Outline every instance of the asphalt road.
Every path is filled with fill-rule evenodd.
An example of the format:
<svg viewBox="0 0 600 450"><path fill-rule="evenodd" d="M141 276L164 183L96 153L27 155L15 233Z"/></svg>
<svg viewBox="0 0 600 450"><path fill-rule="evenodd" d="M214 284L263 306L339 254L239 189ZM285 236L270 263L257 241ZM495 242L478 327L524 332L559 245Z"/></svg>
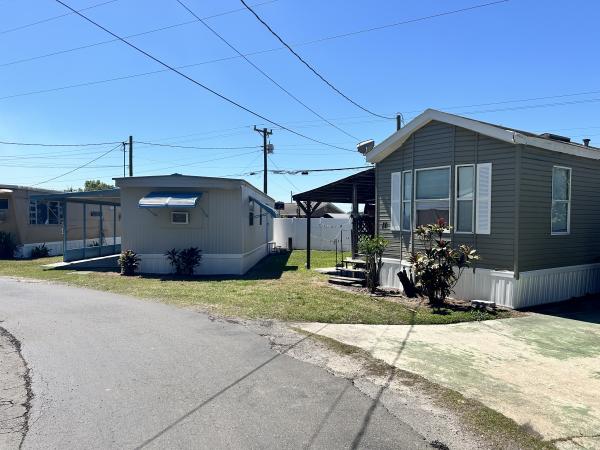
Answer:
<svg viewBox="0 0 600 450"><path fill-rule="evenodd" d="M396 448L415 449L427 447L420 435L356 389L347 380L334 377L322 369L270 350L267 340L238 325L209 319L206 315L157 303L94 291L39 282L29 282L0 278L0 318L2 325L21 342L23 355L31 370L33 398L24 448L262 448Z"/></svg>

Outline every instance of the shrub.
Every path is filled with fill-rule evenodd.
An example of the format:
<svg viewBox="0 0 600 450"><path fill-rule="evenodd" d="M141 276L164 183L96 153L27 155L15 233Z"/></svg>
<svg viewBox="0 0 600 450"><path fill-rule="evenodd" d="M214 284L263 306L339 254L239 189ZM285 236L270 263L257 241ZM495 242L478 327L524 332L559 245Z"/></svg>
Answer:
<svg viewBox="0 0 600 450"><path fill-rule="evenodd" d="M121 275L128 276L134 275L139 266L140 258L133 250L124 250L120 255L118 260L120 267L121 271Z"/></svg>
<svg viewBox="0 0 600 450"><path fill-rule="evenodd" d="M201 250L196 247L190 247L190 248L179 250L173 248L165 253L165 254L176 274L189 276L193 275L196 267L200 264L202 256L201 254Z"/></svg>
<svg viewBox="0 0 600 450"><path fill-rule="evenodd" d="M11 232L0 232L0 259L13 259L17 250L19 247L12 236Z"/></svg>
<svg viewBox="0 0 600 450"><path fill-rule="evenodd" d="M42 258L50 256L50 251L44 242L42 244L35 247L31 250L31 255L29 256L33 259L40 258Z"/></svg>
<svg viewBox="0 0 600 450"><path fill-rule="evenodd" d="M358 246L359 252L365 255L366 261L366 276L367 286L372 293L374 293L379 285L379 278L382 265L382 261L381 261L383 253L389 242L380 236L370 237L363 236L359 241Z"/></svg>
<svg viewBox="0 0 600 450"><path fill-rule="evenodd" d="M461 245L456 249L443 236L444 232L452 229L441 219L435 224L420 226L416 229L416 234L423 244L423 250L415 252L410 256L409 261L413 268L415 285L419 292L429 299L430 304L437 306L443 304L448 295L452 292L464 269L471 266L472 262L480 259L475 250L466 245Z"/></svg>

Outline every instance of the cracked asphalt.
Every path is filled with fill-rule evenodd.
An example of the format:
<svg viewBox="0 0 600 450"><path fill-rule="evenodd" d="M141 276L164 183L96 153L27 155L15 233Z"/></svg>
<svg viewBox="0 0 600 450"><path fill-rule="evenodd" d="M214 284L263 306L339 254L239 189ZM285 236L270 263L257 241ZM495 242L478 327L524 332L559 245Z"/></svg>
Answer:
<svg viewBox="0 0 600 450"><path fill-rule="evenodd" d="M422 436L357 389L346 379L335 377L323 369L276 352L268 346L268 341L240 325L212 320L206 315L153 302L89 290L47 283L0 278L0 318L2 326L20 341L22 354L30 369L33 396L23 448L301 448L341 448L416 449L429 447Z"/></svg>

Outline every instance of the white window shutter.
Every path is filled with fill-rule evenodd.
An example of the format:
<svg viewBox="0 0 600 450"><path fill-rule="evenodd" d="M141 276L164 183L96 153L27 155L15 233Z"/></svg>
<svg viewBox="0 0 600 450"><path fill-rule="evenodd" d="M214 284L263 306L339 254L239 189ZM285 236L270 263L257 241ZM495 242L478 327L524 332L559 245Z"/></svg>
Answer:
<svg viewBox="0 0 600 450"><path fill-rule="evenodd" d="M491 198L492 176L492 163L483 163L477 165L477 189L476 194L477 198L476 205L476 234L491 234Z"/></svg>
<svg viewBox="0 0 600 450"><path fill-rule="evenodd" d="M391 209L390 213L391 217L391 230L396 231L400 231L401 211L401 172L396 172L391 174Z"/></svg>

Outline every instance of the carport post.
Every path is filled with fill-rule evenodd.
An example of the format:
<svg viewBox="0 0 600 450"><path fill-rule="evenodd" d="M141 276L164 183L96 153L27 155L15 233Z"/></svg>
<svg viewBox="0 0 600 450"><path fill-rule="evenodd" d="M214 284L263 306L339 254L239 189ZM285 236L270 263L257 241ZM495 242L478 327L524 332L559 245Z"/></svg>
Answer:
<svg viewBox="0 0 600 450"><path fill-rule="evenodd" d="M102 256L103 238L104 233L103 232L103 207L101 203L99 206L99 221L100 219L99 228L99 256Z"/></svg>
<svg viewBox="0 0 600 450"><path fill-rule="evenodd" d="M67 236L67 201L63 200L62 204L63 214L63 261L67 262L66 261L67 255L67 241L68 243Z"/></svg>
<svg viewBox="0 0 600 450"><path fill-rule="evenodd" d="M352 187L352 215L351 213L352 221L352 230L351 234L352 256L353 259L357 257L358 237L358 231L357 227L359 214L358 211L358 201L357 184L353 182Z"/></svg>
<svg viewBox="0 0 600 450"><path fill-rule="evenodd" d="M116 253L116 205L113 205L113 254Z"/></svg>
<svg viewBox="0 0 600 450"><path fill-rule="evenodd" d="M86 209L87 204L83 202L83 237L82 235L83 241L83 259L85 259L86 247L86 229L87 211L86 213L87 207Z"/></svg>
<svg viewBox="0 0 600 450"><path fill-rule="evenodd" d="M311 268L311 219L313 211L317 209L322 202L317 202L313 205L311 201L307 200L304 206L301 201L297 201L298 206L301 208L306 215L307 221L307 247L306 268L309 269Z"/></svg>

